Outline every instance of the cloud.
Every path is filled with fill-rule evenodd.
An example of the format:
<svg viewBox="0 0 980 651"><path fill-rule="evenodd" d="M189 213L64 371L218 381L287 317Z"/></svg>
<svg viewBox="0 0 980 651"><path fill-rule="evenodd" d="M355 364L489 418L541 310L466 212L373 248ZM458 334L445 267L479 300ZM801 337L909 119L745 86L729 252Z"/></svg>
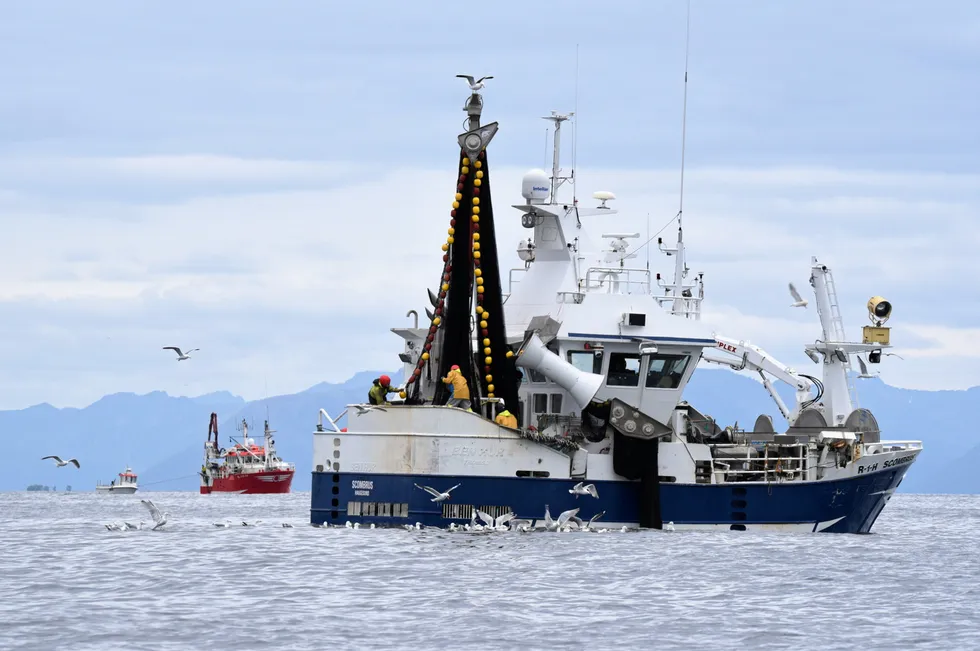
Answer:
<svg viewBox="0 0 980 651"><path fill-rule="evenodd" d="M17 219L3 218L12 243L0 260L1 354L9 371L0 382L7 408L43 401L79 406L110 392L164 389L178 394L227 389L250 398L300 390L322 380L339 381L364 368L397 368L402 341L387 329L407 323L405 311L425 307L425 289L434 285L452 197L451 170L390 168L381 173L361 170L343 185L321 189L293 189L288 186L348 168L343 164L205 160L222 179L254 178L259 189L281 183L285 190L252 189L249 181L234 193L165 202L116 202L101 221L87 216L106 205L98 201L61 202L24 194ZM958 310L935 311L936 268L976 277L976 231L964 217L980 206L970 175L900 174L822 169L690 169L688 174L684 229L692 270L705 272L707 296L703 318L729 336L748 339L799 370L811 366L801 348L819 335L815 311L789 309L788 280L805 290L811 253L833 265L846 326L853 337L866 318L863 307L870 294L885 294L895 305L893 342L906 361L889 358L881 366L886 382L919 388L957 388L980 383L952 348L980 318L977 290L964 282ZM676 172L665 170L581 170L578 194L587 205L593 189L614 189L620 215L585 219L590 231L633 230L652 236L676 211ZM510 203L518 203L522 168L496 167L492 173L502 268L519 267L515 245L526 233ZM147 162L94 160L84 166L92 178L109 186L137 169L153 182L146 170L175 167L154 157ZM159 349L166 344L204 349L191 363L177 366ZM651 268L668 275L673 263L651 243ZM671 224L661 235L671 244L676 228ZM645 264L646 249L641 249L636 264Z"/></svg>

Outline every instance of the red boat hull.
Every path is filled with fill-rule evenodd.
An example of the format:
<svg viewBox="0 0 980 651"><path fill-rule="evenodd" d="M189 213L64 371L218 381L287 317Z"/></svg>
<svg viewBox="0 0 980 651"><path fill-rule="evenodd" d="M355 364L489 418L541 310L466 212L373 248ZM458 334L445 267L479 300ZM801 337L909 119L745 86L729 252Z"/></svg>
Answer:
<svg viewBox="0 0 980 651"><path fill-rule="evenodd" d="M289 493L294 473L294 470L271 470L259 472L231 475L232 476L214 478L210 486L200 486L200 494L208 494L216 492L223 492L245 494L278 494Z"/></svg>

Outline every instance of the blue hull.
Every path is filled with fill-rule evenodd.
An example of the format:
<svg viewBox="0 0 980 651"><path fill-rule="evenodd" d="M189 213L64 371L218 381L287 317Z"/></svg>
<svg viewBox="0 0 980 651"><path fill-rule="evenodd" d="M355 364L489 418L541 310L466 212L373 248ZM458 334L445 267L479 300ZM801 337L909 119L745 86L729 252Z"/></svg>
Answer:
<svg viewBox="0 0 980 651"><path fill-rule="evenodd" d="M553 515L579 506L578 516L585 520L602 511L606 512L597 523L638 523L639 483L627 481L594 481L599 499L568 493L578 480L540 478L404 475L314 472L312 478L311 523L343 526L346 522L392 526L418 523L442 528L469 523L473 506L495 515L511 509L519 518L542 519L546 503ZM773 525L840 533L867 533L908 469L908 465L844 479L799 483L684 484L664 483L659 486L663 522L673 522L675 526L712 525L740 531L748 525ZM437 503L415 484L444 491L459 483L447 502Z"/></svg>

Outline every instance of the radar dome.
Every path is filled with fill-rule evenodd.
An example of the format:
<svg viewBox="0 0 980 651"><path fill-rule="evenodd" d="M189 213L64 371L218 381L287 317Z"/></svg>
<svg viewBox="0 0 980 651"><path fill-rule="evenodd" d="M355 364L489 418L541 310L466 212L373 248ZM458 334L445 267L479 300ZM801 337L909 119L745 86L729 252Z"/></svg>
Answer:
<svg viewBox="0 0 980 651"><path fill-rule="evenodd" d="M522 182L522 195L529 203L536 204L542 204L546 202L550 193L550 180L547 174L544 170L535 168L527 172L524 176Z"/></svg>

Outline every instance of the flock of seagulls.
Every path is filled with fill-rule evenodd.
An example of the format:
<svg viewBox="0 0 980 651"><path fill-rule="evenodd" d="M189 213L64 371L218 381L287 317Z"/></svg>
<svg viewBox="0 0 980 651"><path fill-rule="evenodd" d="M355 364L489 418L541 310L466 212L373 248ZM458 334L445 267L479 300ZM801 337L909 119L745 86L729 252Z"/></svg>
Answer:
<svg viewBox="0 0 980 651"><path fill-rule="evenodd" d="M161 512L152 501L143 499L141 502L149 512L154 524L150 530L159 530L167 523L170 516L169 512ZM120 531L143 530L145 522L141 520L138 525L127 522L105 524L106 529L110 531Z"/></svg>
<svg viewBox="0 0 980 651"><path fill-rule="evenodd" d="M578 517L579 508L570 509L560 513L557 518L552 518L549 505L545 505L543 518L536 522L531 519L517 518L513 511L493 516L479 509L473 509L469 523L460 526L455 523L449 525L447 532L529 532L541 529L545 531L564 533L575 531L605 533L613 529L595 527L595 522L605 515L605 511L599 512L586 521ZM159 509L151 500L141 499L140 501L150 514L154 525L147 530L156 531L161 529L169 523L170 513ZM147 523L141 519L137 525L127 521L104 524L106 530L114 532L142 531ZM257 527L263 520L233 522L227 519L225 521L212 523L215 528ZM436 496L433 501L444 501L458 485L442 493L428 487L418 487ZM593 485L583 486L579 484L577 494L592 494ZM406 530L413 531L423 530L421 522L416 523L403 525ZM362 524L347 521L343 528L352 529L360 529ZM674 531L673 522L664 524L664 531ZM291 523L281 522L281 528L295 528ZM625 533L631 529L624 525L618 531ZM335 528L325 522L320 528ZM372 523L366 528L377 529L376 525Z"/></svg>

